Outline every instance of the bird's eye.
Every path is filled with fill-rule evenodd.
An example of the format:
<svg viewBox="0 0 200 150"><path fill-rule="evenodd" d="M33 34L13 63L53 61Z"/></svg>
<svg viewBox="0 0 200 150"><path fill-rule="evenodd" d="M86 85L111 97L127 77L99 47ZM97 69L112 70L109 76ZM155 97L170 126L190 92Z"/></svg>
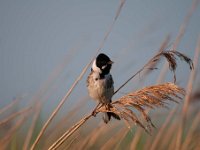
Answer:
<svg viewBox="0 0 200 150"><path fill-rule="evenodd" d="M100 68L104 69L108 66L106 65L105 65Z"/></svg>

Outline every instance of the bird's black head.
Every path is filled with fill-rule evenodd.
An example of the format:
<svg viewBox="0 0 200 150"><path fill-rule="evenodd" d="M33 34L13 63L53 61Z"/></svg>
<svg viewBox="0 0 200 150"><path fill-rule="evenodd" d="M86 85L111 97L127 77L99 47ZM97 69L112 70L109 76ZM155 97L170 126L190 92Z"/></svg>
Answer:
<svg viewBox="0 0 200 150"><path fill-rule="evenodd" d="M108 56L102 53L98 55L96 59L96 66L101 70L103 75L105 75L109 73L112 66L112 62L113 63Z"/></svg>

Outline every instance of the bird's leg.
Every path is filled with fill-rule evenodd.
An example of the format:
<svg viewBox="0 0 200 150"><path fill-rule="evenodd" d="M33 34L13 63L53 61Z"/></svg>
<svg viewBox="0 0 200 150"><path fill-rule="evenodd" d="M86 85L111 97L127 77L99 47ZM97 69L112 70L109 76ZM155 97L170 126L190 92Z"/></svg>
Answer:
<svg viewBox="0 0 200 150"><path fill-rule="evenodd" d="M105 106L106 110L110 111L110 108L112 108L111 104L109 103L108 102Z"/></svg>
<svg viewBox="0 0 200 150"><path fill-rule="evenodd" d="M96 116L96 111L101 104L100 101L92 112L92 114L95 118Z"/></svg>

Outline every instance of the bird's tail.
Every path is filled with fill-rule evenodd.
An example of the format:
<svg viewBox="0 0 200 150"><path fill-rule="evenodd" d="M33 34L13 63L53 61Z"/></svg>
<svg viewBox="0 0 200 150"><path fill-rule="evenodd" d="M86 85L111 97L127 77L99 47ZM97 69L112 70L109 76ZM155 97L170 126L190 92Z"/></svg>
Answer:
<svg viewBox="0 0 200 150"><path fill-rule="evenodd" d="M116 114L112 112L106 112L105 114L104 112L103 120L106 124L110 121L111 117L116 118L114 119L120 120L120 117Z"/></svg>

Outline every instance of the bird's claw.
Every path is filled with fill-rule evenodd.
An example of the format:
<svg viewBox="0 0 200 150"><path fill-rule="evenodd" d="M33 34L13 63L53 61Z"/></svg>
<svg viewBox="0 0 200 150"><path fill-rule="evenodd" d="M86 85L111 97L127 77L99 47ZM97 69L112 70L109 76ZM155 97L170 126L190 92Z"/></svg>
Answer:
<svg viewBox="0 0 200 150"><path fill-rule="evenodd" d="M95 109L92 113L92 116L96 117L96 113L97 114Z"/></svg>

